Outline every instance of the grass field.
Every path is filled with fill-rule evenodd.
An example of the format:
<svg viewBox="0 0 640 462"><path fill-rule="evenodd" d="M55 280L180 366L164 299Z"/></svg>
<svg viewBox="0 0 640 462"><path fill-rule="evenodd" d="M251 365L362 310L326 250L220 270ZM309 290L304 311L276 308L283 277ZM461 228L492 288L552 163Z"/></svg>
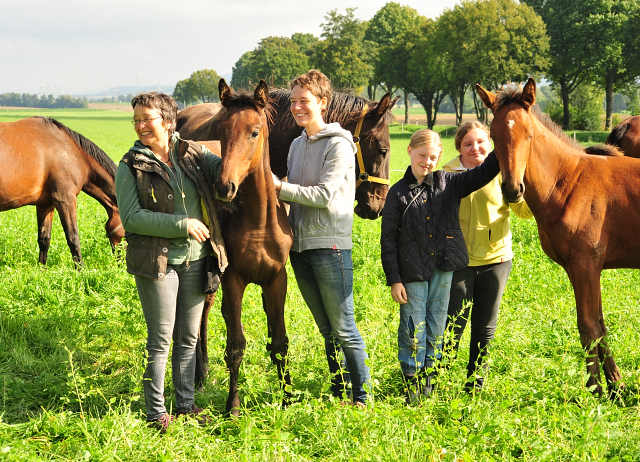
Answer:
<svg viewBox="0 0 640 462"><path fill-rule="evenodd" d="M106 214L97 202L82 193L79 199L79 226L85 269L75 272L59 221L55 219L48 268L38 268L35 208L29 207L0 214L0 388L0 460L102 460L347 461L455 461L552 460L557 461L640 460L640 311L638 307L638 271L613 269L603 273L603 303L612 347L627 386L619 401L593 397L585 388L584 354L579 343L573 294L566 274L541 252L534 220L512 220L515 260L503 302L485 390L478 396L469 396L462 391L468 356L465 348L442 374L433 397L418 406L406 407L396 353L398 309L391 301L379 260L379 221L354 220L355 315L367 346L374 385L374 408L363 411L338 406L327 397L329 382L321 338L291 276L286 312L295 403L282 410L277 374L266 353L267 329L257 287L251 286L246 294L243 319L248 344L241 372L242 417L230 420L224 417L228 380L223 359L225 328L217 302L210 319L211 372L205 387L195 396L198 406L209 408L213 422L204 429L180 420L163 438L146 427L141 385L145 327L133 279L112 256L104 230ZM117 161L135 139L129 115L116 111L42 111L92 139ZM392 182L400 178L408 162L406 144L415 126L392 126ZM445 160L455 156L451 129L436 127L444 135ZM0 121L15 120L35 113L2 110ZM169 407L173 402L170 368L166 387Z"/></svg>

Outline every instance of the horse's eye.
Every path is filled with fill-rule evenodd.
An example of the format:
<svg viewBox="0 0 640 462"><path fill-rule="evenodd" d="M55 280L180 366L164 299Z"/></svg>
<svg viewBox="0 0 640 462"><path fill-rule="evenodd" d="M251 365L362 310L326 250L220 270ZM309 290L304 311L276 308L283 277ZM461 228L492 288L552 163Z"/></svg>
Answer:
<svg viewBox="0 0 640 462"><path fill-rule="evenodd" d="M252 138L257 138L259 135L259 130L254 130L256 131L252 132L251 137Z"/></svg>
<svg viewBox="0 0 640 462"><path fill-rule="evenodd" d="M388 151L388 149L380 149L379 151L381 156L384 157L385 157Z"/></svg>

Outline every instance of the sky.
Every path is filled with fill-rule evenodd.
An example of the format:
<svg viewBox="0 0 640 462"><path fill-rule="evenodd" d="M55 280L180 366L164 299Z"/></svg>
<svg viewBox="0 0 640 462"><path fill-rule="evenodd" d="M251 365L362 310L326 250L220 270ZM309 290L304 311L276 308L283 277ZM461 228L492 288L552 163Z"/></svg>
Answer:
<svg viewBox="0 0 640 462"><path fill-rule="evenodd" d="M319 37L324 16L333 9L344 15L346 7L357 8L354 13L357 18L367 20L386 4L386 0L333 0L315 1L293 0L46 0L0 0L0 93L70 94L74 95L102 93L112 97L115 88L129 86L142 87L172 85L201 69L213 69L220 75L230 75L233 66L243 53L254 49L262 38L269 36L291 36L294 32L311 33ZM445 8L453 8L459 0L413 0L399 3L413 7L423 16L437 18Z"/></svg>

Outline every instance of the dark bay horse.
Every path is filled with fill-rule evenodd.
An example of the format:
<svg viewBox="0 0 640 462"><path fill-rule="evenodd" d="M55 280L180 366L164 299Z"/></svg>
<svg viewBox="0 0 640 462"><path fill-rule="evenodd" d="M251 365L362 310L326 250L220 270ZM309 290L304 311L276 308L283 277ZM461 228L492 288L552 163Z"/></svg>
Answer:
<svg viewBox="0 0 640 462"><path fill-rule="evenodd" d="M61 223L74 261L79 267L82 263L76 212L77 197L81 190L96 200L107 210L108 218L105 228L112 247L121 241L124 235L116 202L115 187L116 165L102 150L91 141L52 118L40 117L32 117L13 122L0 123L0 163L5 166L0 179L0 212L28 205L35 205L37 210L39 257L40 264L46 264L51 238L52 222L55 210L59 212Z"/></svg>
<svg viewBox="0 0 640 462"><path fill-rule="evenodd" d="M634 116L627 119L615 126L607 138L606 143L617 147L624 152L625 156L636 158L640 158L640 116Z"/></svg>
<svg viewBox="0 0 640 462"><path fill-rule="evenodd" d="M621 375L607 342L607 331L603 317L600 277L602 269L617 268L640 268L640 241L636 233L640 227L640 161L625 157L590 155L571 143L558 126L537 115L532 107L535 103L536 87L534 80L530 78L521 92L512 88L492 94L476 84L477 91L483 102L494 114L491 131L503 179L502 188L505 201L515 201L523 195L536 219L542 248L547 255L565 269L574 290L577 310L577 322L582 346L587 353L588 387L592 387L594 393L601 394L600 364L601 362L612 398L622 386Z"/></svg>
<svg viewBox="0 0 640 462"><path fill-rule="evenodd" d="M281 383L290 385L290 379L286 367L286 357L288 346L284 317L284 309L287 287L286 261L293 241L293 237L283 203L277 198L271 172L269 156L269 132L267 118L269 107L268 85L262 79L253 94L236 95L222 78L219 84L220 99L226 109L224 118L219 125L222 165L219 177L215 184L216 197L222 204L218 212L227 251L229 264L221 280L223 294L222 303L222 312L227 328L226 363L230 373L229 394L226 406L227 413L239 415L238 382L239 368L243 358L246 341L241 320L243 294L248 284L253 283L261 286L263 306L267 316L268 332L271 342L268 346L272 362L276 365Z"/></svg>
<svg viewBox="0 0 640 462"><path fill-rule="evenodd" d="M362 218L377 219L381 214L389 187L390 142L388 125L393 119L391 110L398 98L392 99L386 93L378 103L363 98L333 91L332 99L328 107L325 119L326 123L337 122L353 134L355 141L359 141L361 151L360 160L356 160L357 176L356 202L355 213ZM274 113L269 123L270 135L269 144L272 171L281 178L287 175L287 161L288 151L292 141L301 134L302 130L295 122L290 110L290 90L271 90L269 95ZM218 125L225 115L227 109L216 104L209 103L192 106L179 112L177 122L177 129L183 138L198 141L219 140Z"/></svg>

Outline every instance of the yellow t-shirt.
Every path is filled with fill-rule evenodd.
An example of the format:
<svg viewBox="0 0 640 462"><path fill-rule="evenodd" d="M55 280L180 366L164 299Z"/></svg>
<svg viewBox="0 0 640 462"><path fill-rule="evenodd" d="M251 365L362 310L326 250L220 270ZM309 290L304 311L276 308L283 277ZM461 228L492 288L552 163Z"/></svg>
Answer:
<svg viewBox="0 0 640 462"><path fill-rule="evenodd" d="M527 219L532 218L533 214L523 199L516 203L508 204L504 201L501 190L502 174L498 174L493 180L482 188L462 199L459 216L460 224L466 243L470 261L468 266L479 266L507 261L513 259L509 216L511 211L520 218ZM449 172L460 172L468 170L461 164L460 155L443 166L443 170Z"/></svg>

